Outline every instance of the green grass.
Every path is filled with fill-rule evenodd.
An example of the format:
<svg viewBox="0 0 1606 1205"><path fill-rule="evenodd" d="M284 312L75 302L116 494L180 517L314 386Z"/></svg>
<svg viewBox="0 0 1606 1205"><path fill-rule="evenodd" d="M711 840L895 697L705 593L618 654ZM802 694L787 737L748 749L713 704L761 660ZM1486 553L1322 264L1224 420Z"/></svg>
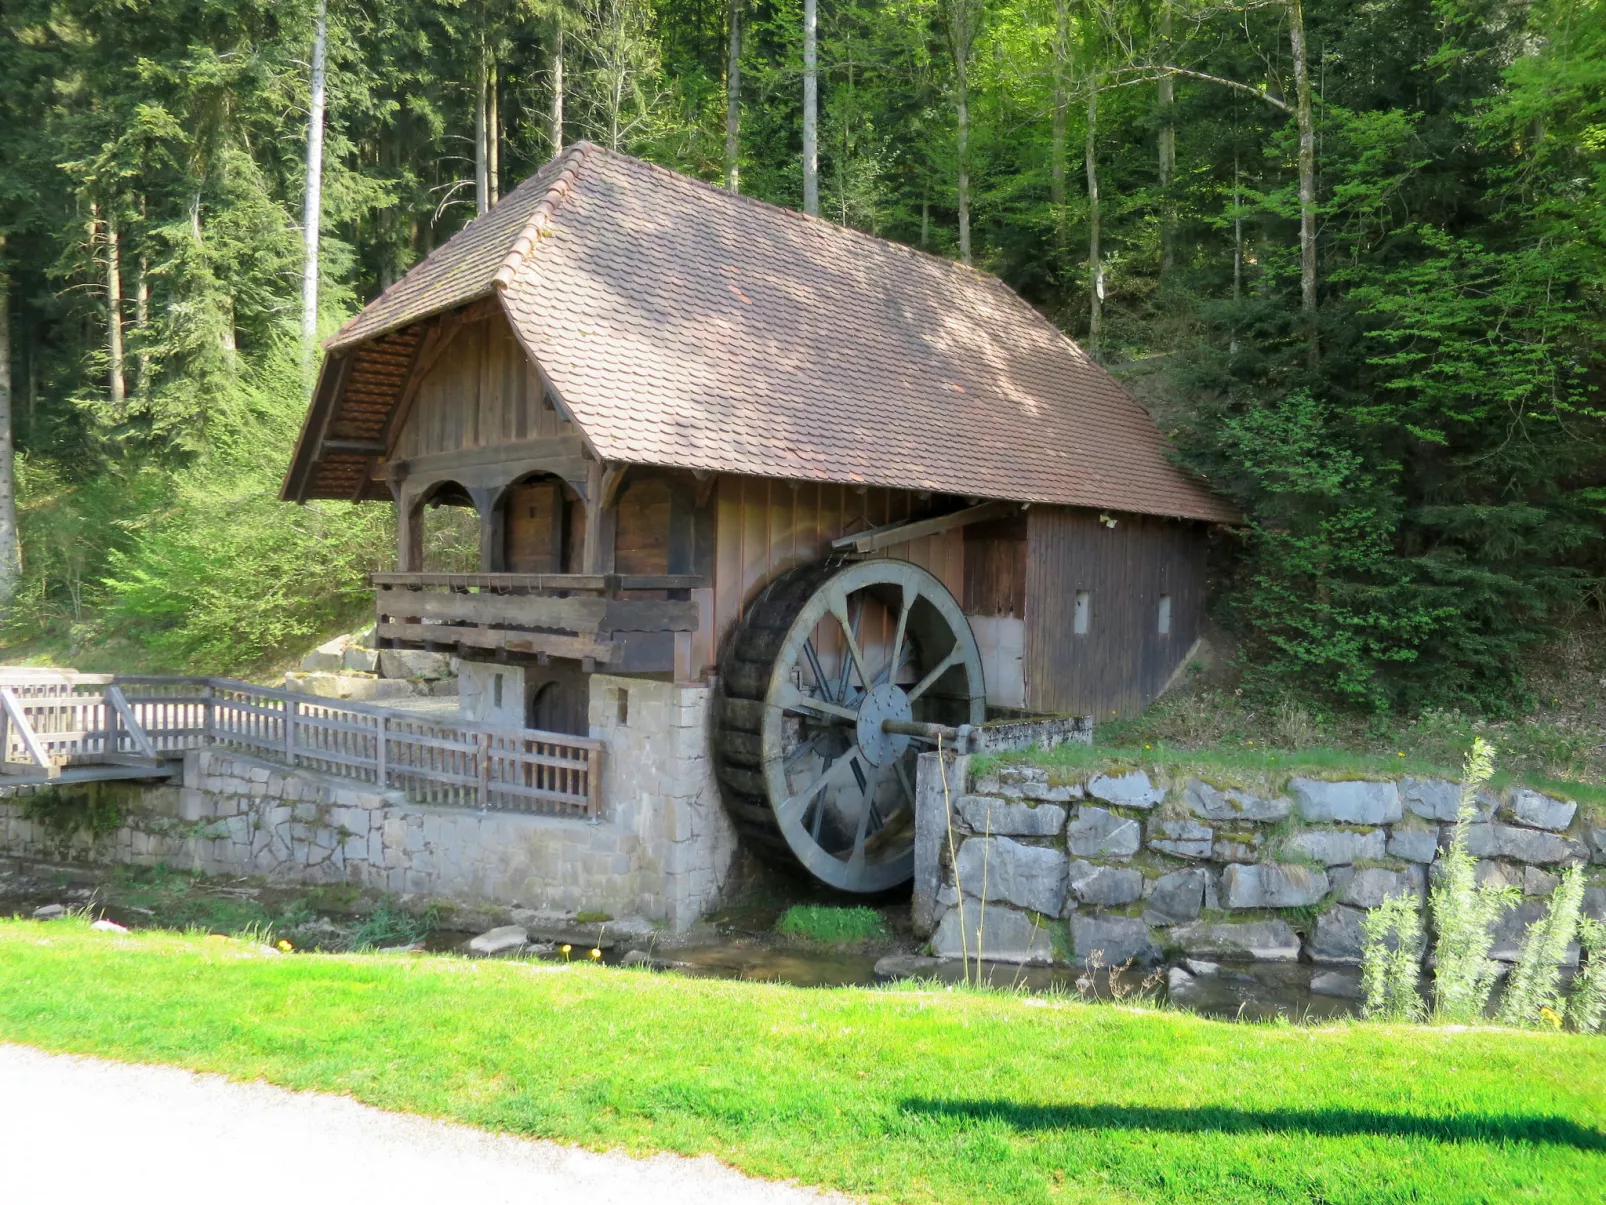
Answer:
<svg viewBox="0 0 1606 1205"><path fill-rule="evenodd" d="M855 945L888 938L886 927L880 914L868 907L848 907L801 904L789 907L776 922L776 931L782 936L801 939L814 944L834 946Z"/></svg>
<svg viewBox="0 0 1606 1205"><path fill-rule="evenodd" d="M1225 1205L1266 1202L1336 1205L1598 1202L1606 1174L1606 1040L1552 1033L1353 1024L1319 1028L1237 1025L1180 1014L993 993L916 989L823 991L596 968L455 959L308 955L268 957L241 943L161 933L93 934L80 922L0 921L0 1038L50 1049L177 1065L305 1089L340 1092L379 1106L592 1146L711 1154L746 1171L860 1193L877 1202Z"/></svg>

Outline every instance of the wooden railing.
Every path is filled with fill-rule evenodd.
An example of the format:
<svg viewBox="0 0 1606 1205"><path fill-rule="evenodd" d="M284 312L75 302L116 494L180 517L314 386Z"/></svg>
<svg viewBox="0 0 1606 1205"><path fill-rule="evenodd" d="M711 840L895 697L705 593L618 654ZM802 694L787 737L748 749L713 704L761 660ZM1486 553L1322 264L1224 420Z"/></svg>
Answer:
<svg viewBox="0 0 1606 1205"><path fill-rule="evenodd" d="M375 589L376 634L382 646L453 650L468 656L480 650L578 659L603 667L641 672L673 671L675 634L693 632L699 627L700 611L690 592L707 584L699 575L385 572L370 575Z"/></svg>
<svg viewBox="0 0 1606 1205"><path fill-rule="evenodd" d="M418 803L582 817L600 815L602 742L588 738L528 729L503 729L357 702L337 701L220 678L89 675L64 672L0 670L0 744L6 773L51 773L64 767L94 765L151 766L195 748L228 749L402 793Z"/></svg>

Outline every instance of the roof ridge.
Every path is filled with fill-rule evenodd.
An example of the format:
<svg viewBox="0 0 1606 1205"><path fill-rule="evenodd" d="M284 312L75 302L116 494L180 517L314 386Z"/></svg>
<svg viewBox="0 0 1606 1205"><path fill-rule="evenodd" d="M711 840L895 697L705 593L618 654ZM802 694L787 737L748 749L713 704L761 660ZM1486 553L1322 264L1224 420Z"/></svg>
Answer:
<svg viewBox="0 0 1606 1205"><path fill-rule="evenodd" d="M578 176L579 166L594 145L582 139L564 150L558 158L563 163L542 198L537 202L501 264L492 277L492 286L503 291L511 284L530 253L549 227L552 215L570 192Z"/></svg>

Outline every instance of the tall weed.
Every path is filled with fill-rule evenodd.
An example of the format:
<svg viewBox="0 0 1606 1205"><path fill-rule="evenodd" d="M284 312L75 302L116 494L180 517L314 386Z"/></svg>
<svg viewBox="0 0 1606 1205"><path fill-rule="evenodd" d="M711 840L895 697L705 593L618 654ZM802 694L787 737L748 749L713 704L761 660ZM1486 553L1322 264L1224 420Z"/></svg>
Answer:
<svg viewBox="0 0 1606 1205"><path fill-rule="evenodd" d="M1488 955L1493 942L1491 927L1517 896L1513 889L1476 882L1477 861L1467 849L1467 827L1476 817L1477 793L1493 774L1495 749L1481 737L1476 738L1464 764L1462 789L1451 841L1442 858L1440 878L1431 891L1430 902L1437 937L1435 945L1434 1019L1444 1022L1469 1024L1482 1018L1500 968Z"/></svg>
<svg viewBox="0 0 1606 1205"><path fill-rule="evenodd" d="M1606 1017L1606 924L1584 917L1579 922L1579 938L1586 960L1573 986L1573 993L1568 1010L1574 1027L1581 1032L1590 1033L1598 1031Z"/></svg>
<svg viewBox="0 0 1606 1205"><path fill-rule="evenodd" d="M1425 1006L1418 992L1423 937L1419 900L1414 896L1391 896L1367 914L1362 923L1364 935L1362 966L1362 984L1365 994L1365 1008L1367 1016L1390 1021L1418 1021L1424 1016Z"/></svg>
<svg viewBox="0 0 1606 1205"><path fill-rule="evenodd" d="M1575 865L1566 868L1543 916L1529 928L1506 988L1498 1014L1501 1023L1512 1025L1532 1025L1541 1022L1545 1009L1559 1021L1565 1006L1559 987L1561 965L1578 929L1585 882L1581 869Z"/></svg>

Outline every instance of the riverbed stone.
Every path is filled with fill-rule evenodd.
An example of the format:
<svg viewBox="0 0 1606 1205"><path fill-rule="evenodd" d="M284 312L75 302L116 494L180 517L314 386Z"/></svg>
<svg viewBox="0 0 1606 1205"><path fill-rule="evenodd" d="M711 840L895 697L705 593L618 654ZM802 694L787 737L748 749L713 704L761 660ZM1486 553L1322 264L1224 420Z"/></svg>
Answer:
<svg viewBox="0 0 1606 1205"><path fill-rule="evenodd" d="M1115 776L1100 774L1090 779L1086 785L1087 793L1093 797L1116 806L1149 809L1162 802L1165 796L1164 789L1156 786L1146 772L1139 770Z"/></svg>
<svg viewBox="0 0 1606 1205"><path fill-rule="evenodd" d="M1379 907L1387 898L1402 896L1420 896L1420 887L1416 877L1409 872L1378 868L1365 868L1347 872L1345 881L1339 890L1338 897L1341 903L1363 908Z"/></svg>
<svg viewBox="0 0 1606 1205"><path fill-rule="evenodd" d="M1197 779L1190 779L1186 784L1183 795L1184 803L1195 815L1218 822L1248 821L1277 821L1290 814L1292 804L1288 798L1281 796L1264 799L1237 788L1221 788Z"/></svg>
<svg viewBox="0 0 1606 1205"><path fill-rule="evenodd" d="M956 801L955 810L961 820L974 832L1011 836L1044 837L1057 835L1064 827L1067 815L1066 808L1053 804L1032 805L989 796L963 795Z"/></svg>
<svg viewBox="0 0 1606 1205"><path fill-rule="evenodd" d="M1165 875L1155 881L1145 903L1144 920L1151 924L1165 925L1191 922L1197 919L1202 908L1209 875L1204 869L1190 868Z"/></svg>
<svg viewBox="0 0 1606 1205"><path fill-rule="evenodd" d="M1070 853L1082 857L1121 857L1134 855L1140 847L1142 836L1140 824L1135 820L1119 816L1103 808L1090 805L1082 805L1078 809L1076 818L1066 827L1067 845Z"/></svg>
<svg viewBox="0 0 1606 1205"><path fill-rule="evenodd" d="M911 954L891 954L883 957L874 964L873 972L877 980L888 981L930 978L941 967L943 960L938 958ZM631 954L641 953L633 950L624 957L627 964L631 961Z"/></svg>
<svg viewBox="0 0 1606 1205"><path fill-rule="evenodd" d="M1297 961L1299 954L1299 939L1290 926L1280 919L1217 923L1200 921L1171 930L1171 937L1189 956L1207 955L1214 959L1272 961Z"/></svg>
<svg viewBox="0 0 1606 1205"><path fill-rule="evenodd" d="M980 900L967 896L964 902L964 927L960 926L960 908L951 908L943 915L931 942L932 954L939 958L949 959L980 956L986 960L1028 964L1049 963L1053 957L1052 941L1048 930L1025 913L999 904L988 904L984 910Z"/></svg>
<svg viewBox="0 0 1606 1205"><path fill-rule="evenodd" d="M1389 835L1386 849L1388 856L1422 864L1430 864L1437 858L1439 835L1438 829L1419 829L1395 827Z"/></svg>
<svg viewBox="0 0 1606 1205"><path fill-rule="evenodd" d="M1232 864L1223 871L1222 888L1227 908L1305 907L1315 903L1325 896L1329 888L1327 872L1296 864L1263 864Z"/></svg>
<svg viewBox="0 0 1606 1205"><path fill-rule="evenodd" d="M1320 915L1309 943L1309 952L1312 962L1345 965L1357 965L1361 962L1364 939L1362 924L1364 913L1356 908L1339 905L1331 908Z"/></svg>
<svg viewBox="0 0 1606 1205"><path fill-rule="evenodd" d="M1550 865L1573 861L1583 861L1588 855L1583 845L1552 832L1497 823L1467 825L1467 849L1478 858L1502 857L1537 865Z"/></svg>
<svg viewBox="0 0 1606 1205"><path fill-rule="evenodd" d="M1560 799L1525 788L1513 790L1506 809L1518 824L1534 828L1561 832L1570 826L1579 806L1575 801Z"/></svg>
<svg viewBox="0 0 1606 1205"><path fill-rule="evenodd" d="M1067 864L1066 855L1056 848L1026 845L1007 837L970 837L959 848L957 860L957 878L964 891L992 902L1003 902L1051 916L1059 916L1064 904Z"/></svg>
<svg viewBox="0 0 1606 1205"><path fill-rule="evenodd" d="M470 950L480 955L493 955L519 949L528 943L528 933L525 928L515 925L497 927L481 933L470 940L469 945Z"/></svg>
<svg viewBox="0 0 1606 1205"><path fill-rule="evenodd" d="M1084 860L1070 862L1068 882L1075 899L1085 904L1108 907L1117 907L1132 903L1140 898L1144 885L1143 874L1137 869L1094 865ZM1068 898L1067 907L1071 906Z"/></svg>
<svg viewBox="0 0 1606 1205"><path fill-rule="evenodd" d="M1365 997L1359 976L1352 972L1330 970L1318 972L1311 977L1310 988L1312 994L1345 999L1360 999Z"/></svg>
<svg viewBox="0 0 1606 1205"><path fill-rule="evenodd" d="M1397 784L1392 781L1372 781L1362 780L1330 781L1296 777L1289 784L1298 813L1308 821L1364 825L1389 824L1402 818L1403 809Z"/></svg>
<svg viewBox="0 0 1606 1205"><path fill-rule="evenodd" d="M1284 849L1289 853L1306 858L1328 867L1349 864L1359 860L1380 860L1386 855L1387 831L1379 828L1363 831L1335 829L1309 830L1295 834L1284 843Z"/></svg>
<svg viewBox="0 0 1606 1205"><path fill-rule="evenodd" d="M1183 819L1179 820L1157 820L1150 823L1148 845L1152 849L1179 857L1194 859L1206 859L1211 856L1214 836L1213 829L1192 820Z"/></svg>
<svg viewBox="0 0 1606 1205"><path fill-rule="evenodd" d="M1091 957L1097 953L1105 966L1119 966L1131 961L1144 966L1153 965L1161 959L1161 953L1148 926L1137 918L1112 916L1075 915L1070 922L1073 951L1079 964L1086 965Z"/></svg>

